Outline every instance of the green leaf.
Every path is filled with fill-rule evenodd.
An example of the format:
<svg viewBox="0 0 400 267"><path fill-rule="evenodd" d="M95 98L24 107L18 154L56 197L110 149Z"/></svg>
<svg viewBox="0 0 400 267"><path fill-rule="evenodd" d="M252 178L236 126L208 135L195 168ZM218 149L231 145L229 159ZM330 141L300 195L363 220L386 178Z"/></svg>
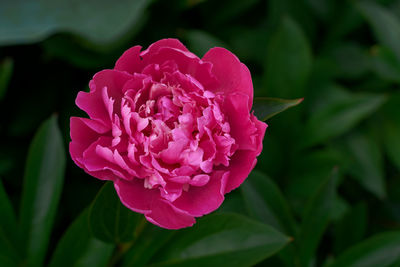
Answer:
<svg viewBox="0 0 400 267"><path fill-rule="evenodd" d="M399 231L395 232L387 232L376 235L352 247L338 257L334 263L330 267L354 266L355 267L373 267L377 266L382 267L389 266L395 263L400 260L400 232Z"/></svg>
<svg viewBox="0 0 400 267"><path fill-rule="evenodd" d="M367 214L367 209L366 204L362 203L356 205L349 210L348 211L343 218L339 221L335 227L335 234L334 247L336 252L341 252L350 246L360 241L364 236L366 232L368 219Z"/></svg>
<svg viewBox="0 0 400 267"><path fill-rule="evenodd" d="M277 185L266 175L256 170L253 170L247 179L240 187L248 210L251 215L262 222L270 225L282 232L291 235L295 235L296 231L296 225L289 206Z"/></svg>
<svg viewBox="0 0 400 267"><path fill-rule="evenodd" d="M347 93L344 96L332 101L327 102L326 105L322 105L318 112L312 112L311 116L306 124L303 138L300 144L301 147L311 146L335 137L344 133L349 130L376 110L385 102L386 98L384 95L368 93L357 93L353 94Z"/></svg>
<svg viewBox="0 0 400 267"><path fill-rule="evenodd" d="M50 261L49 267L68 267L72 266L76 267L95 266L106 266L110 258L114 248L114 245L105 243L92 237L89 230L88 221L88 209L85 209L82 213L68 228L58 243L54 253Z"/></svg>
<svg viewBox="0 0 400 267"><path fill-rule="evenodd" d="M386 187L383 166L383 158L378 144L373 136L369 136L365 133L358 132L351 135L347 140L348 152L354 159L352 166L349 171L352 175L364 188L372 193L377 197L381 199L386 198Z"/></svg>
<svg viewBox="0 0 400 267"><path fill-rule="evenodd" d="M89 218L89 225L92 232L95 237L105 242L120 244L121 243L133 240L136 226L142 215L132 211L123 205L117 195L112 182L107 182L101 189L90 207Z"/></svg>
<svg viewBox="0 0 400 267"><path fill-rule="evenodd" d="M371 2L363 1L359 1L356 5L362 14L371 26L373 30L376 37L381 44L389 48L396 56L399 61L400 59L400 22L397 17L385 8L375 3Z"/></svg>
<svg viewBox="0 0 400 267"><path fill-rule="evenodd" d="M254 97L253 109L255 113L255 114L260 120L265 121L278 114L292 107L296 106L302 102L304 98L295 99L291 100L287 99L283 99L267 97L256 97L255 99Z"/></svg>
<svg viewBox="0 0 400 267"><path fill-rule="evenodd" d="M17 226L14 211L2 184L0 179L0 212L1 216L0 225L0 266L17 266L17 262L20 260L19 243Z"/></svg>
<svg viewBox="0 0 400 267"><path fill-rule="evenodd" d="M304 95L304 86L308 79L311 69L312 62L311 51L308 41L300 28L295 21L288 17L285 17L277 31L272 37L268 45L267 52L265 80L266 84L266 92L270 95L276 97L286 97L284 98L301 97Z"/></svg>
<svg viewBox="0 0 400 267"><path fill-rule="evenodd" d="M30 146L25 171L21 206L20 221L22 235L26 242L27 262L27 266L41 266L45 257L46 252L63 185L65 165L66 161L62 138L57 125L57 117L53 116L43 123L36 134Z"/></svg>
<svg viewBox="0 0 400 267"><path fill-rule="evenodd" d="M10 81L13 70L13 61L11 58L7 58L0 62L0 101L4 98L9 82Z"/></svg>
<svg viewBox="0 0 400 267"><path fill-rule="evenodd" d="M301 227L299 240L300 252L300 260L303 266L309 266L312 261L319 243L332 217L332 213L334 206L337 177L337 171L335 168L331 175L324 182L317 192L312 196L310 201L306 207Z"/></svg>
<svg viewBox="0 0 400 267"><path fill-rule="evenodd" d="M201 219L191 228L181 230L173 237L173 242L169 243L160 250L160 255L156 261L152 266L230 266L253 266L258 262L276 253L288 243L289 239L269 226L253 221L236 214L213 214Z"/></svg>
<svg viewBox="0 0 400 267"><path fill-rule="evenodd" d="M160 248L166 244L177 232L161 228L152 224L145 223L143 227L145 228L141 231L140 226L138 228L138 238L134 241L133 245L127 252L124 258L122 266L125 267L129 267L133 266L137 267L144 266L149 262L154 255L156 255Z"/></svg>
<svg viewBox="0 0 400 267"><path fill-rule="evenodd" d="M51 0L37 1L33 0L19 1L6 0L0 2L0 45L5 45L29 43L40 41L52 34L61 31L71 32L82 36L93 42L104 44L113 42L129 30L139 19L150 2L150 0L138 0L134 1L126 0L119 1L115 3L105 0L96 1L92 0L85 1Z"/></svg>

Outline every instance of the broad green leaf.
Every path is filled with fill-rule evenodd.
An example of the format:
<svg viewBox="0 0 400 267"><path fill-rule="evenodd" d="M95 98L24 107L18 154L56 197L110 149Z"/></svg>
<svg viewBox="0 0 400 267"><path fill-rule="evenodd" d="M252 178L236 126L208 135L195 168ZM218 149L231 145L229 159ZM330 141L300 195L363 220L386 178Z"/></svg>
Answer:
<svg viewBox="0 0 400 267"><path fill-rule="evenodd" d="M161 228L152 224L146 222L144 218L143 219L142 224L137 227L137 232L138 238L134 241L133 245L126 254L123 261L122 266L125 267L129 267L133 266L137 267L144 266L154 257L162 246L167 245L167 242L172 239L177 232Z"/></svg>
<svg viewBox="0 0 400 267"><path fill-rule="evenodd" d="M386 98L384 95L368 93L358 93L356 94L349 94L348 98L346 96L336 101L330 101L328 105L323 106L318 112L313 112L305 126L304 135L300 145L302 147L311 146L335 137L344 133L349 130L376 110L385 102Z"/></svg>
<svg viewBox="0 0 400 267"><path fill-rule="evenodd" d="M12 206L4 189L4 188L2 183L0 179L0 212L1 216L0 225L0 266L17 266L17 262L20 260L19 245L18 233L15 215Z"/></svg>
<svg viewBox="0 0 400 267"><path fill-rule="evenodd" d="M107 182L101 189L91 205L89 213L89 224L91 231L95 237L105 242L120 244L121 243L131 241L134 237L135 229L139 219L143 217L142 215L132 211L123 205L117 195L112 182Z"/></svg>
<svg viewBox="0 0 400 267"><path fill-rule="evenodd" d="M102 266L106 267L114 248L114 245L105 243L92 237L92 236L89 230L88 219L88 209L85 209L82 213L68 228L58 243L54 253L50 261L49 267L71 267Z"/></svg>
<svg viewBox="0 0 400 267"><path fill-rule="evenodd" d="M160 255L151 266L225 266L252 266L264 259L276 253L288 243L289 239L269 226L253 221L236 214L213 214L201 219L191 228L180 230L173 238L173 242L170 242L160 250Z"/></svg>
<svg viewBox="0 0 400 267"><path fill-rule="evenodd" d="M292 107L296 106L302 102L304 98L295 99L291 100L287 99L283 99L266 97L256 97L255 99L254 97L253 109L255 113L255 114L260 120L265 121L274 116Z"/></svg>
<svg viewBox="0 0 400 267"><path fill-rule="evenodd" d="M4 98L9 82L10 81L13 70L13 61L11 58L7 58L0 62L0 101Z"/></svg>
<svg viewBox="0 0 400 267"><path fill-rule="evenodd" d="M304 86L308 79L311 69L312 60L310 47L307 39L299 26L290 17L285 17L277 31L272 37L268 45L267 52L265 82L266 91L269 96L290 98L297 97L302 97L304 94Z"/></svg>
<svg viewBox="0 0 400 267"><path fill-rule="evenodd" d="M309 266L312 261L320 241L332 217L332 211L334 207L334 202L336 193L337 171L335 168L331 174L324 182L315 194L311 197L310 201L306 207L301 226L299 240L298 238L300 249L300 261L303 266Z"/></svg>
<svg viewBox="0 0 400 267"><path fill-rule="evenodd" d="M373 30L376 37L381 44L389 48L396 56L399 61L400 59L400 22L398 18L387 9L373 2L362 1L357 2L357 7L361 12L371 26Z"/></svg>
<svg viewBox="0 0 400 267"><path fill-rule="evenodd" d="M256 170L253 170L245 182L240 187L248 210L251 215L262 222L270 225L282 232L283 232L289 235L296 235L296 227L294 219L288 204L286 201L279 188L268 176Z"/></svg>
<svg viewBox="0 0 400 267"><path fill-rule="evenodd" d="M334 247L336 252L341 252L346 249L350 246L355 244L361 240L364 236L366 232L368 220L367 213L367 209L366 204L362 203L356 205L350 209L348 211L342 219L335 226L335 232Z"/></svg>
<svg viewBox="0 0 400 267"><path fill-rule="evenodd" d="M22 236L26 242L27 266L41 266L44 260L56 212L63 185L66 158L61 135L57 125L57 117L54 115L41 125L32 142L29 149L25 171L20 216L20 223Z"/></svg>
<svg viewBox="0 0 400 267"><path fill-rule="evenodd" d="M358 132L351 135L347 140L348 153L354 158L352 166L349 171L352 175L364 188L372 193L377 197L381 199L386 198L386 187L383 166L382 154L376 140L373 136L369 136L365 133Z"/></svg>
<svg viewBox="0 0 400 267"><path fill-rule="evenodd" d="M29 0L21 1L5 0L0 2L0 45L5 45L29 43L40 41L52 34L61 31L71 32L82 36L93 42L103 44L109 43L114 41L128 31L130 27L136 23L150 2L150 0L138 0L134 1L126 0L121 0L116 3L105 0L90 0L84 1L72 0L45 0L41 1Z"/></svg>
<svg viewBox="0 0 400 267"><path fill-rule="evenodd" d="M400 260L400 232L399 231L395 232L387 232L376 235L352 247L342 254L337 257L336 261L329 267L340 267L344 266L361 267L373 267L377 266L381 267L385 267L395 263Z"/></svg>

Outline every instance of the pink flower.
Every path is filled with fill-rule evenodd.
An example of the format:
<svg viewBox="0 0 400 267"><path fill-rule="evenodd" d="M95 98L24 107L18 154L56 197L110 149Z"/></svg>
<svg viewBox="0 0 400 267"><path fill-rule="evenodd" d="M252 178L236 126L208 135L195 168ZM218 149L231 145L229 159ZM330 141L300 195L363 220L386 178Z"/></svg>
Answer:
<svg viewBox="0 0 400 267"><path fill-rule="evenodd" d="M89 174L100 179L113 181L117 192L123 204L133 211L144 214L147 220L163 228L176 229L190 226L195 223L195 218L216 210L224 200L224 195L237 187L244 181L256 164L256 158L261 152L263 139L267 125L259 120L250 112L253 99L253 87L250 73L246 66L240 62L236 56L222 48L214 48L208 51L201 60L189 51L184 45L175 39L164 39L153 44L142 52L140 46L131 47L117 61L114 69L99 71L89 83L90 93L79 92L75 103L91 117L89 118L72 117L70 121L71 132L70 153L74 162Z"/></svg>

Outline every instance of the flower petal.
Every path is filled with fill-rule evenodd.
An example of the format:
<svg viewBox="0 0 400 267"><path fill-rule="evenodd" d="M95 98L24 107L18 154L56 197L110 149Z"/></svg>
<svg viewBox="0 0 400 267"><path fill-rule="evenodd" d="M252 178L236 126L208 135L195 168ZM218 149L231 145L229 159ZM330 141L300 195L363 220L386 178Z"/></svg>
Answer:
<svg viewBox="0 0 400 267"><path fill-rule="evenodd" d="M251 75L248 69L234 54L227 50L219 47L216 47L211 49L203 56L202 60L206 62L211 62L213 65L212 72L217 78L220 83L220 86L217 91L222 92L226 95L236 92L242 92L248 96L248 109L250 110L252 106L253 98L253 86L252 82Z"/></svg>
<svg viewBox="0 0 400 267"><path fill-rule="evenodd" d="M229 175L229 171L217 171L209 175L210 179L206 185L199 187L191 186L187 192L183 191L181 196L173 202L173 205L178 208L185 211L194 216L201 216L209 213L217 209L222 203L224 199L225 186Z"/></svg>
<svg viewBox="0 0 400 267"><path fill-rule="evenodd" d="M192 226L195 222L194 217L176 208L166 200L159 200L154 202L152 206L151 212L145 214L147 220L161 227L169 229L178 229Z"/></svg>

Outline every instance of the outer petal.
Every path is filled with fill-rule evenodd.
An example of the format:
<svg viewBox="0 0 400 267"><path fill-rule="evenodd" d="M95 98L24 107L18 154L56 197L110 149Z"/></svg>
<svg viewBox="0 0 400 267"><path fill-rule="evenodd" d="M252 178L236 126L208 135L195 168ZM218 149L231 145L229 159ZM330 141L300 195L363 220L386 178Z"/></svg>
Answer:
<svg viewBox="0 0 400 267"><path fill-rule="evenodd" d="M208 62L204 62L201 60L194 54L188 51L184 51L179 49L168 47L162 47L155 53L149 54L149 57L147 59L149 64L161 64L167 61L172 61L177 64L180 72L184 74L189 74L202 84L205 88L210 89L215 88L218 82L214 76L211 72L212 68L212 64Z"/></svg>
<svg viewBox="0 0 400 267"><path fill-rule="evenodd" d="M148 189L144 187L144 180L140 179L134 179L130 181L126 181L121 179L117 179L114 183L115 188L120 199L123 204L130 209L136 212L142 213L142 214L151 212L152 207L154 202L159 198L159 189Z"/></svg>
<svg viewBox="0 0 400 267"><path fill-rule="evenodd" d="M248 150L237 150L231 159L229 167L225 167L230 171L230 175L226 186L225 193L228 193L242 184L243 182L248 176L257 163L256 157L261 153L262 147L262 142L267 126L265 123L258 121L254 116L254 122L257 128L258 134L257 139L257 143L254 151Z"/></svg>
<svg viewBox="0 0 400 267"><path fill-rule="evenodd" d="M143 180L135 179L129 182L122 180L116 180L114 183L115 188L123 204L130 209L137 212L145 214L147 220L161 227L169 229L178 229L191 226L195 223L194 217L174 207L167 201L160 198L158 189L146 189L143 184Z"/></svg>
<svg viewBox="0 0 400 267"><path fill-rule="evenodd" d="M89 85L90 87L90 93L83 92L79 92L76 101L77 106L83 110L93 119L97 119L101 121L105 124L111 124L107 108L104 103L102 93L103 88L107 87L108 96L120 99L122 95L122 89L125 83L133 77L127 73L113 70L105 70L96 74L93 78Z"/></svg>
<svg viewBox="0 0 400 267"><path fill-rule="evenodd" d="M248 109L250 110L252 105L253 97L253 88L251 76L249 71L247 67L242 63L239 60L236 56L229 51L223 48L217 47L209 50L204 56L202 60L206 62L211 62L213 65L212 72L217 78L220 83L220 87L216 91L222 92L226 95L236 92L241 92L248 95Z"/></svg>
<svg viewBox="0 0 400 267"><path fill-rule="evenodd" d="M115 70L124 71L125 71L131 74L136 73L140 73L143 69L145 65L140 55L141 46L135 46L125 51L122 55L117 61L114 68Z"/></svg>
<svg viewBox="0 0 400 267"><path fill-rule="evenodd" d="M225 99L224 104L224 110L230 125L230 135L234 138L237 145L239 145L239 149L255 150L257 145L257 140L256 136L258 136L256 125L254 123L251 119L250 112L247 105L248 96L241 93L236 93L228 95Z"/></svg>
<svg viewBox="0 0 400 267"><path fill-rule="evenodd" d="M178 209L171 205L168 201L164 200L160 200L154 203L153 202L152 212L145 214L147 220L161 227L169 229L180 229L186 227L192 226L195 222L194 217Z"/></svg>
<svg viewBox="0 0 400 267"><path fill-rule="evenodd" d="M194 216L201 216L209 213L217 209L222 203L224 199L225 187L227 180L229 176L229 172L225 171L217 171L212 174L210 180L205 186L199 187L191 186L188 192L182 192L182 195L172 204L176 207L182 210L186 211L190 214Z"/></svg>
<svg viewBox="0 0 400 267"><path fill-rule="evenodd" d="M71 141L69 146L69 150L72 158L75 163L83 169L83 166L81 162L84 151L94 142L98 139L100 135L105 133L110 130L105 126L101 123L97 121L83 118L75 117L70 117L70 131Z"/></svg>
<svg viewBox="0 0 400 267"><path fill-rule="evenodd" d="M184 51L190 51L177 39L172 38L168 38L166 39L162 39L152 44L145 50L141 53L141 56L145 56L148 54L150 54L158 52L160 48L164 47L168 47L173 48Z"/></svg>

